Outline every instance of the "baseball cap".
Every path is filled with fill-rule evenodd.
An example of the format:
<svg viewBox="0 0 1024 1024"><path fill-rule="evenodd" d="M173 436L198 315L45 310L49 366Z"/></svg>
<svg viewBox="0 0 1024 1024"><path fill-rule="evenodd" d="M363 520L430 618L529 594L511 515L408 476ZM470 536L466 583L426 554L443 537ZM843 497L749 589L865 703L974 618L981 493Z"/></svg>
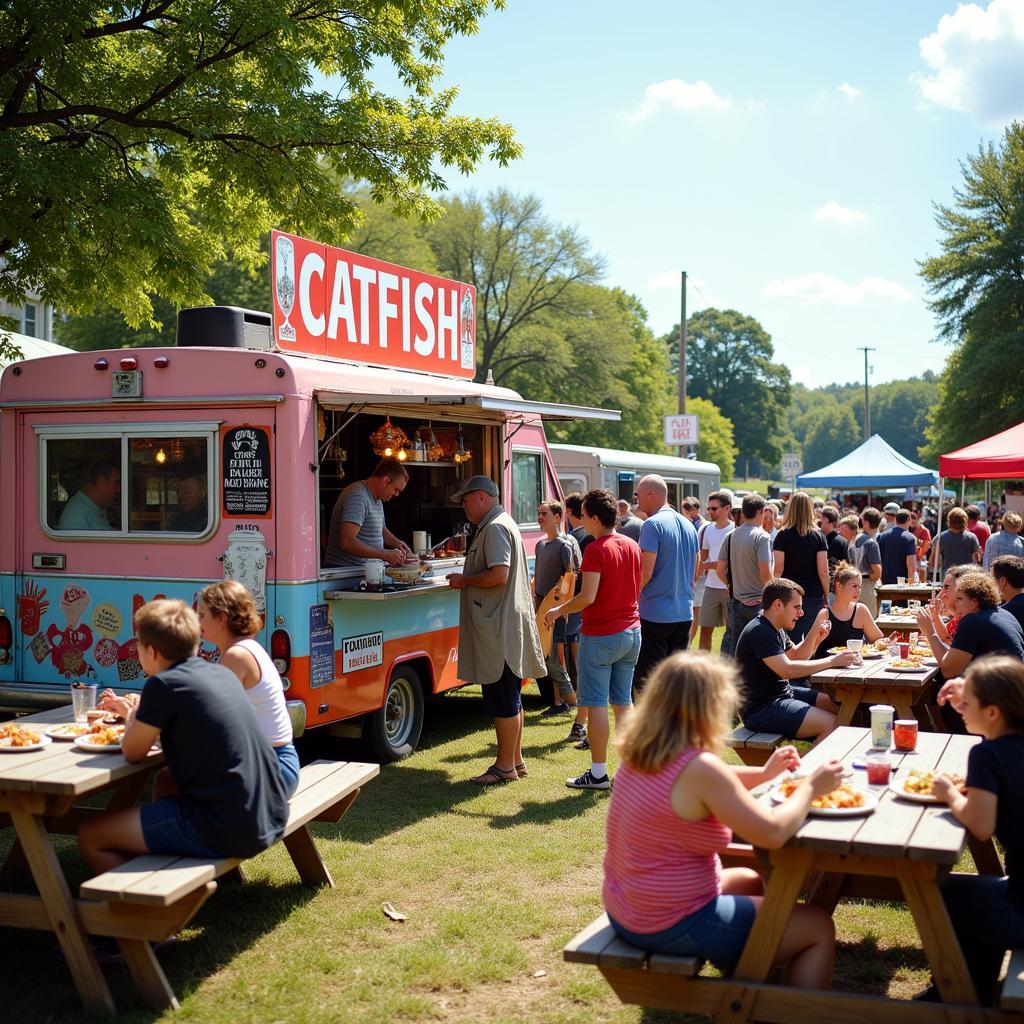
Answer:
<svg viewBox="0 0 1024 1024"><path fill-rule="evenodd" d="M897 503L893 502L889 502L883 507L883 512L889 514L895 514L900 511L900 507Z"/></svg>
<svg viewBox="0 0 1024 1024"><path fill-rule="evenodd" d="M499 491L497 486L487 475L475 475L467 481L451 496L451 500L456 503L461 502L466 495L475 491L482 491L492 497L499 497Z"/></svg>

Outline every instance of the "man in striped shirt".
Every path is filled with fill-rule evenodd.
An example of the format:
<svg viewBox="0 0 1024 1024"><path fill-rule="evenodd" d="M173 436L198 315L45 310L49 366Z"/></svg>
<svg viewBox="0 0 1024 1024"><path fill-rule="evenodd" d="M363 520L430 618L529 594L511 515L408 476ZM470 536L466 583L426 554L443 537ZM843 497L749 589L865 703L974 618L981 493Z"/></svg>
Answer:
<svg viewBox="0 0 1024 1024"><path fill-rule="evenodd" d="M986 570L990 570L995 559L1004 555L1024 556L1024 544L1019 536L1020 530L1024 521L1020 515L1014 512L1006 512L1002 518L1002 528L990 536L984 547L983 558L983 566Z"/></svg>

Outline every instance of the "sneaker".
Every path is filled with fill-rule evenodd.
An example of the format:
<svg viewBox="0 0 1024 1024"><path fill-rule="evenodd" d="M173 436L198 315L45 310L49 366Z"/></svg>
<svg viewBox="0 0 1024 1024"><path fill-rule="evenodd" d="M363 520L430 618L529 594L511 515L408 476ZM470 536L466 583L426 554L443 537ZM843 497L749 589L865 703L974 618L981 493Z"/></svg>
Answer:
<svg viewBox="0 0 1024 1024"><path fill-rule="evenodd" d="M574 722L566 741L578 742L587 736L586 726L582 723L578 722Z"/></svg>
<svg viewBox="0 0 1024 1024"><path fill-rule="evenodd" d="M611 781L607 775L600 778L595 778L592 774L590 768L581 775L575 778L567 779L566 786L570 788L594 790L611 790Z"/></svg>
<svg viewBox="0 0 1024 1024"><path fill-rule="evenodd" d="M581 740L573 745L576 750L590 750L590 745L588 735L583 735Z"/></svg>
<svg viewBox="0 0 1024 1024"><path fill-rule="evenodd" d="M554 716L568 713L569 707L567 703L564 702L557 705L551 706L545 709L541 712L540 717Z"/></svg>

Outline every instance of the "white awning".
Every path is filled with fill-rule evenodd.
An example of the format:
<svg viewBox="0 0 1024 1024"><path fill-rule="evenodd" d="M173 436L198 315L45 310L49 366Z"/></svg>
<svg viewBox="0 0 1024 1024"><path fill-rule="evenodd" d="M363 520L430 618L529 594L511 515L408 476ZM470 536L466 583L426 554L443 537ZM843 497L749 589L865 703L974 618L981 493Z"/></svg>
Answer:
<svg viewBox="0 0 1024 1024"><path fill-rule="evenodd" d="M395 411L400 407L423 407L448 412L457 416L468 409L505 414L518 413L555 421L589 420L620 421L621 411L589 407L528 401L518 397L481 395L407 394L398 393L382 394L316 390L318 402L327 407L348 409L372 406L383 406Z"/></svg>

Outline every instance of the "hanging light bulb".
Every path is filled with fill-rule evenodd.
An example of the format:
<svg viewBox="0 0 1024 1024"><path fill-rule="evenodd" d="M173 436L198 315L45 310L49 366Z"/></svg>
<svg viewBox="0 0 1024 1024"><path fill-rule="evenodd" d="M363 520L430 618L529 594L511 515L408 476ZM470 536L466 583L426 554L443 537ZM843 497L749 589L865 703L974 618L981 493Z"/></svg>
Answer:
<svg viewBox="0 0 1024 1024"><path fill-rule="evenodd" d="M444 448L438 441L431 423L428 424L430 433L427 448L427 460L433 462L438 462L443 460L444 456Z"/></svg>
<svg viewBox="0 0 1024 1024"><path fill-rule="evenodd" d="M388 415L385 422L370 435L369 440L375 454L387 457L393 457L408 444L408 437L401 428L393 425Z"/></svg>
<svg viewBox="0 0 1024 1024"><path fill-rule="evenodd" d="M161 447L156 454L155 461L159 464L164 464L167 460L167 456L163 448Z"/></svg>
<svg viewBox="0 0 1024 1024"><path fill-rule="evenodd" d="M470 460L472 454L465 446L462 426L460 425L458 429L456 450L454 454L453 459L456 464L461 464Z"/></svg>

